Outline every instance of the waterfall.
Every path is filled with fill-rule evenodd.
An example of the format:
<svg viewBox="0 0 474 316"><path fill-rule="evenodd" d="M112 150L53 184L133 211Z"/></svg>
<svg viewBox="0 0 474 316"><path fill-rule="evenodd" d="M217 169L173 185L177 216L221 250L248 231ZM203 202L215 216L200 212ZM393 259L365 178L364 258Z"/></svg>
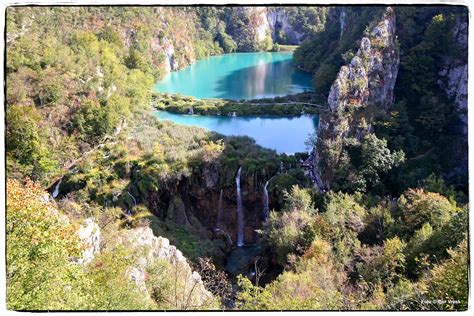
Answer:
<svg viewBox="0 0 474 316"><path fill-rule="evenodd" d="M239 167L237 174L236 180L237 192L237 222L238 226L237 231L237 246L240 247L244 245L244 222L242 205L241 190L240 183L240 179L242 167Z"/></svg>
<svg viewBox="0 0 474 316"><path fill-rule="evenodd" d="M220 195L218 204L217 215L217 220L216 225L218 229L221 229L222 227L222 220L223 202L223 189L220 190Z"/></svg>
<svg viewBox="0 0 474 316"><path fill-rule="evenodd" d="M137 204L135 197L131 194L131 193L127 191L127 194L132 198L134 205L135 208Z"/></svg>
<svg viewBox="0 0 474 316"><path fill-rule="evenodd" d="M344 32L345 26L345 21L346 13L343 9L340 14L339 18L340 26L340 38L341 38Z"/></svg>
<svg viewBox="0 0 474 316"><path fill-rule="evenodd" d="M55 198L57 197L59 193L59 189L62 181L62 178L61 178L56 185L54 190L52 194L52 197Z"/></svg>
<svg viewBox="0 0 474 316"><path fill-rule="evenodd" d="M269 201L268 190L267 188L269 183L269 179L265 184L263 192L264 193L263 198L263 215L264 221L266 221L268 217L269 213Z"/></svg>
<svg viewBox="0 0 474 316"><path fill-rule="evenodd" d="M228 247L231 247L233 242L232 243L232 239L230 235L225 231L219 228L216 228L214 231L217 233L224 235L224 236L226 239Z"/></svg>

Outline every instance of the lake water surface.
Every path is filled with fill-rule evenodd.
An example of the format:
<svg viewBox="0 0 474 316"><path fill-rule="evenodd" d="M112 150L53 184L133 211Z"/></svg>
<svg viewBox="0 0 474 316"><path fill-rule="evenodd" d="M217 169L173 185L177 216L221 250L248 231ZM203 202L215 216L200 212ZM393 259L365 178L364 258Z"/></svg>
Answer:
<svg viewBox="0 0 474 316"><path fill-rule="evenodd" d="M234 135L249 136L256 140L257 144L264 147L273 149L280 153L292 154L296 152L307 152L305 142L308 138L309 134L314 133L317 127L319 120L318 116L282 117L240 117L218 116L209 116L193 115L175 114L164 111L156 111L156 116L161 119L173 121L178 124L190 126L198 126L227 136Z"/></svg>
<svg viewBox="0 0 474 316"><path fill-rule="evenodd" d="M296 70L292 64L292 53L284 52L260 52L258 53L237 53L211 57L197 62L180 71L170 73L165 79L156 84L155 89L160 92L175 93L202 98L253 99L257 98L281 96L312 90L311 78L309 74ZM175 114L163 111L156 111L157 118L173 121L178 124L201 127L228 136L248 136L256 140L258 145L275 150L279 153L285 153L290 154L307 151L305 143L309 135L315 132L319 121L318 116L282 117L246 117L206 116Z"/></svg>
<svg viewBox="0 0 474 316"><path fill-rule="evenodd" d="M288 95L312 90L311 75L297 69L292 65L292 52L258 52L254 53L238 53L215 56L199 61L181 70L169 74L154 87L157 92L176 93L187 96L193 96L197 98L222 98L235 100L246 99L253 99Z"/></svg>

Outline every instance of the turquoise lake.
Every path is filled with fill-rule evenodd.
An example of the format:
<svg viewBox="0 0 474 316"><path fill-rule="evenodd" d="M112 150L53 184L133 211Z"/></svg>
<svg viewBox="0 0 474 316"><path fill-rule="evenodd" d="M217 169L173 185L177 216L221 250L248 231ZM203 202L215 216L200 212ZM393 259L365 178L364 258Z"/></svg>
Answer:
<svg viewBox="0 0 474 316"><path fill-rule="evenodd" d="M173 93L200 98L221 98L238 100L280 96L304 92L312 90L311 75L307 73L296 70L292 63L292 53L286 52L260 52L258 53L239 53L216 56L198 61L182 70L168 74L166 78L156 84L155 89L160 92ZM254 139L258 145L275 150L279 153L285 153L290 154L307 151L305 143L310 134L314 133L320 119L316 116L284 117L247 117L207 116L175 114L158 110L156 114L159 119L169 120L181 125L196 126L228 136L248 136Z"/></svg>
<svg viewBox="0 0 474 316"><path fill-rule="evenodd" d="M311 75L297 69L292 65L292 52L258 52L256 53L237 53L214 56L197 62L179 71L172 72L154 86L156 91L168 93L177 93L187 96L193 96L197 98L220 98L236 100L245 99L253 99L288 95L312 90Z"/></svg>
<svg viewBox="0 0 474 316"><path fill-rule="evenodd" d="M161 119L173 121L178 124L190 126L196 126L220 133L227 136L233 135L248 136L256 140L257 145L276 150L279 153L283 153L292 154L298 152L304 152L308 151L305 144L310 134L314 133L317 127L319 120L318 116L303 116L290 118L284 117L240 117L218 116L209 116L191 115L175 114L164 111L156 111L156 116Z"/></svg>

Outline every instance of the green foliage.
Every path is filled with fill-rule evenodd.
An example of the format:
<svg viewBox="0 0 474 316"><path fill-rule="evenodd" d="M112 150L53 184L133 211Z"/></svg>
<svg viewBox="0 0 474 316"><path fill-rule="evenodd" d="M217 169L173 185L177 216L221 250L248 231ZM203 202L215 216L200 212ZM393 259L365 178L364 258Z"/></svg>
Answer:
<svg viewBox="0 0 474 316"><path fill-rule="evenodd" d="M301 188L295 185L291 189L290 193L286 192L284 193L286 204L285 202L284 210L289 212L294 211L298 211L298 210L311 215L316 213L312 200L312 198L310 194L310 190Z"/></svg>
<svg viewBox="0 0 474 316"><path fill-rule="evenodd" d="M381 253L375 257L372 261L361 266L361 274L364 279L365 280L372 283L380 283L387 287L397 282L402 275L405 267L405 256L403 252L407 245L397 237L385 240Z"/></svg>
<svg viewBox="0 0 474 316"><path fill-rule="evenodd" d="M402 151L391 152L387 147L387 141L384 139L380 139L373 134L367 134L361 145L360 160L362 164L356 168L359 170L357 179L355 184L360 190L364 191L368 188L376 188L381 182L379 173L380 174L386 173L403 162L405 158L404 152Z"/></svg>
<svg viewBox="0 0 474 316"><path fill-rule="evenodd" d="M302 253L310 244L314 236L311 227L311 216L315 211L308 191L301 189L297 186L293 186L291 193L286 193L286 203L283 212L279 213L275 212L271 212L263 230L263 234L266 242L276 254L279 264L283 266L287 263L289 254Z"/></svg>
<svg viewBox="0 0 474 316"><path fill-rule="evenodd" d="M249 279L241 275L239 275L237 279L237 283L240 289L237 294L236 303L236 308L243 310L268 310L273 300L271 293L267 290L258 286L253 285Z"/></svg>
<svg viewBox="0 0 474 316"><path fill-rule="evenodd" d="M469 257L467 240L465 240L455 249L449 251L451 258L435 266L423 282L424 282L427 288L426 297L433 302L429 308L445 310L467 310L469 288L468 277L468 257ZM441 304L436 303L441 299Z"/></svg>
<svg viewBox="0 0 474 316"><path fill-rule="evenodd" d="M88 294L87 305L82 309L109 310L144 310L157 308L147 296L143 294L133 281L127 276L127 272L131 265L135 263L136 259L131 254L130 250L126 250L123 246L119 245L111 249L96 256L92 262L87 267L85 275L87 282L82 290Z"/></svg>
<svg viewBox="0 0 474 316"><path fill-rule="evenodd" d="M47 142L44 132L39 127L40 116L36 109L30 106L22 106L12 105L7 108L6 113L7 122L6 135L6 145L8 166L7 170L11 177L18 171L24 176L28 176L35 180L44 180L45 175L50 175L57 170L57 163L52 156L48 153Z"/></svg>
<svg viewBox="0 0 474 316"><path fill-rule="evenodd" d="M80 276L81 268L71 263L71 258L76 257L80 254L80 245L78 237L74 233L74 227L56 215L52 204L43 200L44 193L39 186L27 181L25 187L18 182L9 180L7 184L6 247L7 308L16 310L69 309L74 303L75 297L80 294L75 286L76 278Z"/></svg>
<svg viewBox="0 0 474 316"><path fill-rule="evenodd" d="M450 10L440 7L434 7L421 10L412 10L412 8L397 8L397 28L399 36L401 58L395 93L398 101L390 117L382 119L380 124L376 124L376 133L388 140L389 147L398 150L402 149L406 155L406 162L389 176L393 192L398 194L410 187L418 186L421 179L427 179L431 174L442 175L448 186L455 185L456 190L467 192L467 162L465 153L467 152L467 141L460 128L459 113L453 101L446 94L445 89L440 89L439 80L444 61L455 60L462 62L467 60L466 50L453 40L457 22L467 19L465 13L461 8Z"/></svg>
<svg viewBox="0 0 474 316"><path fill-rule="evenodd" d="M311 220L308 214L299 210L295 210L290 212L283 212L281 215L275 212L270 213L265 229L265 239L268 244L276 254L279 264L283 266L287 263L289 254L296 253L300 253L308 246L311 241L310 221Z"/></svg>
<svg viewBox="0 0 474 316"><path fill-rule="evenodd" d="M457 212L457 208L446 198L436 193L426 192L420 189L410 189L401 196L399 200L399 210L401 217L401 222L405 228L406 231L412 232L420 228L425 223L429 223L435 229L439 228L446 224L454 213Z"/></svg>
<svg viewBox="0 0 474 316"><path fill-rule="evenodd" d="M316 101L311 93L304 93L282 97L278 97L266 99L249 100L240 102L231 100L213 99L202 99L198 100L191 97L154 93L153 96L153 106L159 110L164 110L175 113L188 114L191 108L194 114L205 115L229 115L250 116L258 115L263 116L300 116L303 111L306 114L317 114L325 108L318 107L321 102ZM313 103L315 106L308 105L303 103Z"/></svg>
<svg viewBox="0 0 474 316"><path fill-rule="evenodd" d="M219 33L217 39L225 54L226 53L232 53L236 51L237 49L237 45L233 39L232 38L232 37L225 33Z"/></svg>
<svg viewBox="0 0 474 316"><path fill-rule="evenodd" d="M364 227L363 219L366 212L364 208L358 203L354 197L344 193L337 193L329 192L326 198L327 200L323 217L329 227L329 232L320 237L331 242L334 245L336 261L344 264L348 261L350 257L360 246L360 242L357 237L357 235Z"/></svg>
<svg viewBox="0 0 474 316"><path fill-rule="evenodd" d="M335 269L331 259L331 252L328 244L320 240L315 241L305 255L306 259L301 261L296 264L295 271L286 271L277 277L277 279L263 288L252 284L246 277L239 276L238 281L239 289L236 302L238 308L247 309L292 310L299 310L303 309L312 310L330 310L343 308L343 298L342 294L338 289L341 285L341 273Z"/></svg>
<svg viewBox="0 0 474 316"><path fill-rule="evenodd" d="M107 112L105 108L100 105L97 101L91 100L85 100L82 104L78 111L74 115L71 119L74 128L80 133L84 135L93 141L97 142L105 135L112 132L114 127L111 123Z"/></svg>
<svg viewBox="0 0 474 316"><path fill-rule="evenodd" d="M50 8L18 7L8 9L6 140L8 178L28 177L47 183L65 166L98 143L113 137L113 142L97 146L74 165L74 172L64 176L57 204L70 218L66 219L38 185L8 180L6 221L7 307L14 310L81 309L196 309L219 308L213 297L201 305L182 266L160 261L145 272L145 284L149 298L126 275L143 254L142 250L117 245L118 229L149 224L156 234L167 237L194 263L203 255L223 262L225 242L213 238L194 213L213 214L194 203L196 189L203 189L202 175L211 173L217 176L219 187L228 189L235 185L235 171L242 166L242 178L257 187L279 172L270 182L273 210L262 230L268 262L280 266L266 275L265 288L239 276L235 305L236 309L466 309L468 292L467 199L459 190L467 191L467 182L451 155L462 153L466 147L456 129L458 112L437 83L440 68L446 58L465 59L452 37L459 11L441 7L422 8L396 7L401 61L396 93L398 102L374 124L375 131L361 140L346 139L350 161L337 170L346 183L337 185L346 191L364 193L314 193L301 169L295 167L300 156L277 155L274 151L260 148L248 137L225 137L199 129L158 121L147 113L150 104L173 112L224 115L285 115L316 114L319 109L302 103L315 103L327 94L341 64L350 59L364 28L383 8L375 7L346 8L346 24L352 26L340 33L339 20L328 18L331 8L301 7L284 8L296 32L305 33L307 41L294 52L297 66L314 73L317 96L310 94L242 102L223 100L197 100L187 97L151 94L153 83L164 75L164 39L173 39L175 58L180 68L193 60L224 52L264 50L276 47L269 36L258 44L254 32L255 12L229 7L163 8L160 20L150 8ZM100 252L88 266L73 263L83 250L77 236L76 218L95 216L105 233ZM277 33L278 50L287 48L279 42L291 43L291 34ZM429 304L427 301L445 299L443 304ZM271 273L286 268L275 280Z"/></svg>
<svg viewBox="0 0 474 316"><path fill-rule="evenodd" d="M199 257L212 257L218 259L220 259L222 255L218 244L209 240L207 236L203 232L198 230L193 227L185 227L176 224L170 221L163 222L154 216L150 215L147 220L150 220L150 226L156 236L162 236L169 239L171 244L175 245L188 258L193 262L197 262Z"/></svg>

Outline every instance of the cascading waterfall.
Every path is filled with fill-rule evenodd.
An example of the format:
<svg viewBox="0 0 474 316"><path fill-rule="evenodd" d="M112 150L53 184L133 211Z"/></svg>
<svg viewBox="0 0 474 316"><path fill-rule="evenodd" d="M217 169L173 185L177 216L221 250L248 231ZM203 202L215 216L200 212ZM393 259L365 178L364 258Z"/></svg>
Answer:
<svg viewBox="0 0 474 316"><path fill-rule="evenodd" d="M240 247L244 245L244 221L242 205L242 203L240 181L242 167L239 167L236 178L237 196L237 222L238 226L237 233L237 246Z"/></svg>
<svg viewBox="0 0 474 316"><path fill-rule="evenodd" d="M222 227L222 220L223 202L223 189L220 190L220 195L218 204L217 217L216 227L219 229L223 228Z"/></svg>
<svg viewBox="0 0 474 316"><path fill-rule="evenodd" d="M267 219L269 214L269 199L268 190L267 188L269 183L269 179L265 184L263 191L263 213L264 223Z"/></svg>
<svg viewBox="0 0 474 316"><path fill-rule="evenodd" d="M56 185L54 190L52 194L52 197L55 198L59 195L59 190L62 180L62 178L61 178Z"/></svg>
<svg viewBox="0 0 474 316"><path fill-rule="evenodd" d="M228 247L231 247L233 242L232 243L232 239L231 236L227 232L222 229L218 228L214 228L216 229L214 230L216 233L224 235L226 239Z"/></svg>
<svg viewBox="0 0 474 316"><path fill-rule="evenodd" d="M127 193L131 198L133 200L134 206L135 208L137 206L137 202L135 198L131 193L127 191Z"/></svg>

